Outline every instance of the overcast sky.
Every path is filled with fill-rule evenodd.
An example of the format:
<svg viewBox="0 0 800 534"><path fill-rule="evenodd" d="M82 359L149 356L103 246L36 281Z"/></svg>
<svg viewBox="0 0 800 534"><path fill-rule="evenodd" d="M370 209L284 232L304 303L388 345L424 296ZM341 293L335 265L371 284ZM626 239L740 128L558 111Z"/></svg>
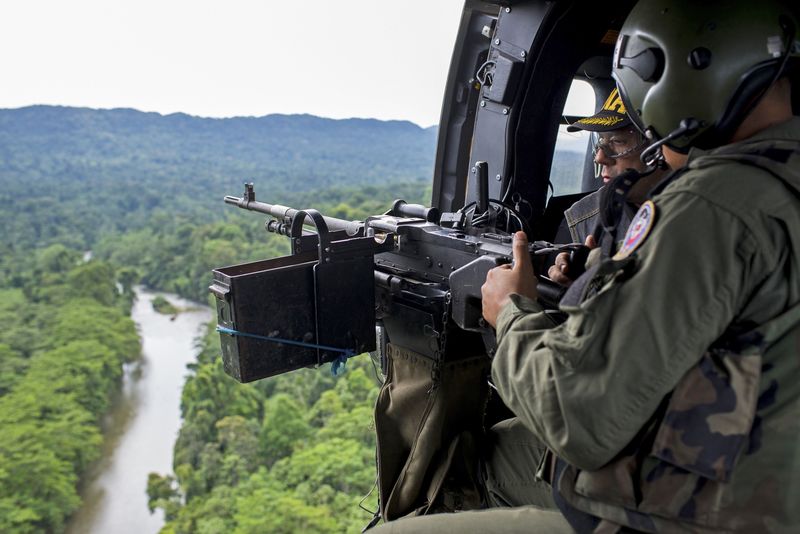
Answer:
<svg viewBox="0 0 800 534"><path fill-rule="evenodd" d="M274 113L306 113L335 118L362 117L410 120L424 127L438 123L442 96L463 0L296 0L279 2L275 0L7 0L0 2L0 108L15 108L39 103L98 108L126 107L163 113L182 112L205 117L259 116Z"/></svg>

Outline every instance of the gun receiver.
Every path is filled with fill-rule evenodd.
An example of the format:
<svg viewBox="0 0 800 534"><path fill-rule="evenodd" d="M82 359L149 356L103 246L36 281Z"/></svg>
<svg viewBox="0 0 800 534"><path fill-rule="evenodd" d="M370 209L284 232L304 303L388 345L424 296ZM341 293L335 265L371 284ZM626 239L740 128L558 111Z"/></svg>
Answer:
<svg viewBox="0 0 800 534"><path fill-rule="evenodd" d="M246 184L244 197L225 196L226 203L274 217L266 222L266 230L292 238L292 256L216 269L210 291L216 296L225 370L243 383L300 368L344 359L355 354L376 349L375 325L383 329L381 337L437 360L457 357L458 352L474 353L476 343L482 343L490 355L495 349L494 331L482 320L480 289L490 268L513 261L512 235L494 228L477 228L463 212L440 214L438 210L397 200L386 214L368 217L365 221L350 221L324 216L312 209L302 210L256 201L253 184ZM555 307L564 290L559 285L539 277L540 298L546 306ZM542 263L540 251L552 252L553 244L533 241L528 248L536 265ZM569 245L558 250L571 250Z"/></svg>

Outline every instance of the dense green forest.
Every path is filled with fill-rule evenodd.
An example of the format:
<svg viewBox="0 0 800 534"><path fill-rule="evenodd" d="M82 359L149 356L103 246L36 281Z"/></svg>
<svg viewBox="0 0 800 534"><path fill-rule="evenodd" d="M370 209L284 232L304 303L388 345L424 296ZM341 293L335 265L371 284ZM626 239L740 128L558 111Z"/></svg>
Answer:
<svg viewBox="0 0 800 534"><path fill-rule="evenodd" d="M428 191L435 133L404 122L335 121L305 116L215 120L176 115L166 117L127 110L102 111L64 108L36 107L0 112L0 308L5 328L0 335L0 532L62 532L69 515L80 506L79 483L88 466L99 457L102 440L101 421L121 383L122 365L139 357L139 341L129 313L137 282L205 302L212 267L287 253L285 238L265 233L262 216L227 206L220 200L226 194L240 194L243 180L255 180L260 200L318 209L349 220L386 210L395 197L423 203ZM220 524L259 531L351 531L365 522L357 503L375 479L369 414L377 387L372 366L354 359L343 376L334 379L328 370L308 371L249 386L240 385L221 372L216 334L210 334L184 391L182 407L185 423L175 450L176 483L154 474L149 485L153 506L166 508L169 532L219 532ZM235 515L236 492L251 499ZM259 514L255 505L277 507Z"/></svg>
<svg viewBox="0 0 800 534"><path fill-rule="evenodd" d="M358 532L372 516L358 505L373 510L378 506L375 493L365 498L375 482L374 448L375 441L372 423L372 410L378 387L377 372L365 354L350 360L345 374L334 378L327 369L304 370L246 385L238 384L224 374L219 356L219 336L211 329L203 342L203 349L184 388L181 407L184 421L175 449L175 477L151 474L147 484L151 507L163 508L168 522L162 533L210 533L219 532L254 533Z"/></svg>
<svg viewBox="0 0 800 534"><path fill-rule="evenodd" d="M0 112L0 298L0 316L5 327L0 334L0 532L61 532L68 517L81 505L77 488L88 466L98 457L102 440L102 418L121 383L123 363L135 360L141 352L135 327L129 316L136 283L207 303L211 268L288 253L287 240L264 231L264 217L223 204L223 195L240 195L243 181L254 181L259 200L302 208L315 207L327 215L353 220L385 211L396 197L419 203L428 203L436 132L406 122L362 120L337 121L308 116L214 119L114 110L107 111L39 106ZM360 529L371 516L358 505L375 482L372 410L380 378L367 355L351 359L343 376L333 377L328 369L305 370L247 385L239 384L222 372L217 334L210 328L183 390L181 409L184 420L174 451L174 475L152 473L147 483L151 509L162 508L168 521L163 532L351 532ZM561 170L581 167L581 154L557 154ZM574 188L580 174L559 170L558 179ZM364 508L375 509L375 494L363 500Z"/></svg>
<svg viewBox="0 0 800 534"><path fill-rule="evenodd" d="M106 262L82 260L82 254L58 244L27 255L24 263L4 253L0 258L3 275L0 282L0 364L0 532L19 533L60 532L69 516L81 503L75 486L89 464L99 457L102 438L100 422L122 377L122 364L138 357L140 349L135 326L128 316L133 297L129 279Z"/></svg>

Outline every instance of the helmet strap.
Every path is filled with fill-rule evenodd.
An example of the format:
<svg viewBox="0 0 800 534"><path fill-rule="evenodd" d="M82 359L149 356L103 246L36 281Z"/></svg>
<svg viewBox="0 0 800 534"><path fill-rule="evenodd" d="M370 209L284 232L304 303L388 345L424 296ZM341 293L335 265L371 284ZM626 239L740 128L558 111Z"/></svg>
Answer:
<svg viewBox="0 0 800 534"><path fill-rule="evenodd" d="M626 202L629 194L636 183L643 178L653 173L658 167L652 166L641 172L631 168L626 169L625 171L605 185L601 191L600 200L600 225L605 232L612 234L614 233L621 217Z"/></svg>

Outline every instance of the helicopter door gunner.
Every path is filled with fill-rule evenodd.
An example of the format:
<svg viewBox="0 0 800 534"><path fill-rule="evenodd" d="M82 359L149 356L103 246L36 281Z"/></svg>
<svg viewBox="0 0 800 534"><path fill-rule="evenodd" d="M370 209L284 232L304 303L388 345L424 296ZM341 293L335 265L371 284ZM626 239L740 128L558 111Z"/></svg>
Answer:
<svg viewBox="0 0 800 534"><path fill-rule="evenodd" d="M561 306L568 320L556 326L540 306L524 233L515 234L515 264L491 269L482 290L484 318L497 329L498 349L492 364L492 379L505 403L549 449L537 470L551 485L562 523L551 512L527 506L413 518L386 524L397 532L610 532L629 531L666 532L797 532L800 527L800 454L800 119L792 115L791 80L799 53L797 7L777 0L747 1L640 0L626 19L617 42L613 73L632 119L654 139L647 155L673 161L676 155L689 152L688 162L636 214L619 252L590 270L572 284ZM537 469L536 465L519 465L519 470Z"/></svg>
<svg viewBox="0 0 800 534"><path fill-rule="evenodd" d="M615 53L614 75L632 118L655 139L643 158L661 151L668 162L689 151L688 164L637 213L617 254L573 283L561 307L570 317L555 329L533 299L537 293L525 266L491 270L483 292L484 317L497 327L498 349L492 367L493 380L506 403L552 451L541 472L554 485L557 505L575 530L588 531L625 527L642 530L796 531L800 526L797 492L800 475L800 275L800 119L792 116L790 72L799 49L797 8L778 2L705 2L643 0L636 5L621 30ZM515 246L527 246L523 233Z"/></svg>

